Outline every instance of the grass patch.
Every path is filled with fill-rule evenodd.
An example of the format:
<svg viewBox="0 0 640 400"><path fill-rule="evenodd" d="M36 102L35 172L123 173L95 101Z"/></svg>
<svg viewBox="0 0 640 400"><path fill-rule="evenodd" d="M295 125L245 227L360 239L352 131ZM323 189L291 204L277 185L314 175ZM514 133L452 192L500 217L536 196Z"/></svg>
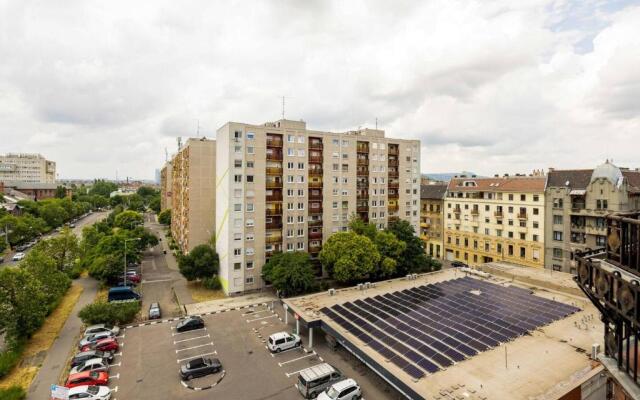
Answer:
<svg viewBox="0 0 640 400"><path fill-rule="evenodd" d="M208 289L203 286L202 282L196 281L192 281L187 283L187 287L189 291L194 302L201 302L226 298L226 296L223 290L214 290Z"/></svg>
<svg viewBox="0 0 640 400"><path fill-rule="evenodd" d="M21 387L17 386L15 386L5 389L0 389L0 400L21 400L26 398L26 394L25 390Z"/></svg>
<svg viewBox="0 0 640 400"><path fill-rule="evenodd" d="M49 349L55 340L78 300L83 290L82 286L78 284L73 284L61 300L58 306L46 319L42 326L25 345L21 358L14 369L0 381L0 388L5 389L9 388L13 386L18 386L26 390L35 376L42 362L37 359ZM34 360L36 365L31 365Z"/></svg>

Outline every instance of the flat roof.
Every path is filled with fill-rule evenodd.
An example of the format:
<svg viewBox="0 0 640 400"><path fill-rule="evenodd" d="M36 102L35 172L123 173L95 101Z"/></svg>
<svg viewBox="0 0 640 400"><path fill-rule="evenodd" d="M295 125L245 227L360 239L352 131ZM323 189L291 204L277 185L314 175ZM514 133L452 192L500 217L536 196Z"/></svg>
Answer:
<svg viewBox="0 0 640 400"><path fill-rule="evenodd" d="M308 323L314 321L321 321L352 344L403 384L424 398L435 399L459 398L470 399L555 399L571 388L579 386L598 364L589 359L592 344L603 344L603 326L599 319L599 313L587 298L573 291L570 285L570 273L536 274L535 282L518 280L528 274L513 274L509 277L487 274L466 273L456 269L448 269L439 272L421 275L414 280L400 279L378 282L372 287L361 290L355 287L336 290L335 296L325 292L284 300L290 309ZM579 311L564 318L535 329L524 335L485 351L416 380L412 379L407 373L320 311L321 309L376 296L460 278L466 275L474 279L502 286L514 286L529 290L539 297L578 307ZM569 290L561 290L564 285Z"/></svg>

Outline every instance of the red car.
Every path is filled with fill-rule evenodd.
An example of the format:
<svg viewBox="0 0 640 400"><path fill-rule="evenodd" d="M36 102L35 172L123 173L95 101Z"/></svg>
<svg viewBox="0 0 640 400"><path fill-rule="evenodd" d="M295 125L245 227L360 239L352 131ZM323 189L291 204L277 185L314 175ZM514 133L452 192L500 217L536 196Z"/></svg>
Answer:
<svg viewBox="0 0 640 400"><path fill-rule="evenodd" d="M119 345L115 338L106 338L100 340L95 343L83 346L81 350L82 352L92 350L98 350L104 352L112 351L113 352L118 351Z"/></svg>
<svg viewBox="0 0 640 400"><path fill-rule="evenodd" d="M132 283L139 284L141 281L141 276L136 273L127 273L127 281L134 282Z"/></svg>
<svg viewBox="0 0 640 400"><path fill-rule="evenodd" d="M65 384L66 388L71 388L79 386L83 386L87 385L94 386L103 386L107 385L109 380L109 376L108 372L102 371L100 372L94 371L79 372L81 373L72 374L69 376Z"/></svg>

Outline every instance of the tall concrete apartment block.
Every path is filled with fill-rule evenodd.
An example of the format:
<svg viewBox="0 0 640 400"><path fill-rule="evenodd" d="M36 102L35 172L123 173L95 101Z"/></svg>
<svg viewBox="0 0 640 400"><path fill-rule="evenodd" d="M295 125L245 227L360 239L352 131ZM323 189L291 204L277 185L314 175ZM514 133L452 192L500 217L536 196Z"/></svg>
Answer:
<svg viewBox="0 0 640 400"><path fill-rule="evenodd" d="M160 171L160 186L161 210L172 209L172 189L173 191L172 183L173 165L172 161L167 161L164 165Z"/></svg>
<svg viewBox="0 0 640 400"><path fill-rule="evenodd" d="M444 211L445 225L445 257L449 260L459 260L471 265L497 261L511 262L525 266L544 268L544 234L545 178L541 176L517 176L513 177L479 178L454 178L449 183Z"/></svg>
<svg viewBox="0 0 640 400"><path fill-rule="evenodd" d="M568 170L549 170L546 188L546 267L553 270L573 273L577 272L576 252L605 247L607 239L606 214L640 210L640 171L620 168L608 161L594 169Z"/></svg>
<svg viewBox="0 0 640 400"><path fill-rule="evenodd" d="M172 235L183 252L188 253L197 245L209 243L215 232L216 176L216 144L215 140L189 138L172 160L171 193L171 207L172 211L171 226Z"/></svg>
<svg viewBox="0 0 640 400"><path fill-rule="evenodd" d="M6 183L18 182L33 183L55 183L56 179L56 163L52 161L46 160L41 154L19 153L8 153L4 155L0 155L0 181Z"/></svg>
<svg viewBox="0 0 640 400"><path fill-rule="evenodd" d="M308 130L302 121L281 120L260 125L229 122L217 131L217 158L216 246L220 259L220 276L225 292L232 294L262 288L261 269L272 254L278 251L306 251L316 260L323 242L333 233L346 230L350 216L355 214L383 229L390 220L401 218L408 220L419 233L420 187L420 141L385 138L384 131L368 129L338 133Z"/></svg>

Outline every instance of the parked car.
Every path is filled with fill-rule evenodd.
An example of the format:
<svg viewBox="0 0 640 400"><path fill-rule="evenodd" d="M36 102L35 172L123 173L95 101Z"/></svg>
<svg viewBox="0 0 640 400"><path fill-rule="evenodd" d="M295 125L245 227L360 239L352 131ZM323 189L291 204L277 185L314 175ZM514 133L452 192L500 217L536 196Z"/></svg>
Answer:
<svg viewBox="0 0 640 400"><path fill-rule="evenodd" d="M278 353L278 352L290 349L301 345L301 340L300 336L286 332L279 332L273 334L269 336L267 345L270 351Z"/></svg>
<svg viewBox="0 0 640 400"><path fill-rule="evenodd" d="M140 275L136 274L138 273L128 271L126 275L127 275L127 280L131 281L137 284L140 283L141 279Z"/></svg>
<svg viewBox="0 0 640 400"><path fill-rule="evenodd" d="M115 338L106 338L94 343L89 344L82 347L81 350L83 352L91 350L96 350L104 352L116 352L119 348L119 344Z"/></svg>
<svg viewBox="0 0 640 400"><path fill-rule="evenodd" d="M312 398L316 398L319 394L323 392L333 384L346 379L339 370L327 363L322 363L305 369L299 372L298 381L295 385L304 398L308 399Z"/></svg>
<svg viewBox="0 0 640 400"><path fill-rule="evenodd" d="M72 368L82 364L86 361L91 359L100 358L106 362L110 364L113 362L113 352L105 352L97 350L87 350L89 351L84 351L77 354L72 358L71 363Z"/></svg>
<svg viewBox="0 0 640 400"><path fill-rule="evenodd" d="M117 326L102 324L97 324L88 327L85 329L84 336L86 336L98 333L105 332L110 332L114 335L112 336L116 336L120 333L120 328Z"/></svg>
<svg viewBox="0 0 640 400"><path fill-rule="evenodd" d="M70 374L75 374L80 372L91 371L109 371L109 364L101 358L94 358L86 361L82 364L76 366L71 369Z"/></svg>
<svg viewBox="0 0 640 400"><path fill-rule="evenodd" d="M95 385L100 386L108 384L109 376L107 372L88 371L70 375L69 376L65 384L66 388L71 388L79 386L91 386Z"/></svg>
<svg viewBox="0 0 640 400"><path fill-rule="evenodd" d="M20 261L24 259L25 258L25 254L22 252L17 252L19 253L15 253L12 259L12 261Z"/></svg>
<svg viewBox="0 0 640 400"><path fill-rule="evenodd" d="M452 263L451 261L451 266L455 268L459 268L468 267L468 265L463 262L459 261L453 261Z"/></svg>
<svg viewBox="0 0 640 400"><path fill-rule="evenodd" d="M95 343L102 339L114 337L114 336L113 332L109 331L102 331L104 332L100 332L86 336L82 339L80 341L78 345L79 348Z"/></svg>
<svg viewBox="0 0 640 400"><path fill-rule="evenodd" d="M128 280L128 278L125 282L123 279L119 279L113 286L114 287L132 287L134 288L138 286L138 283Z"/></svg>
<svg viewBox="0 0 640 400"><path fill-rule="evenodd" d="M218 358L211 358L199 357L190 361L182 365L180 369L180 375L182 380L190 380L196 377L200 377L219 372L221 370L222 366Z"/></svg>
<svg viewBox="0 0 640 400"><path fill-rule="evenodd" d="M106 386L92 386L84 385L74 387L69 390L69 399L72 400L78 399L89 400L110 400L112 392L111 389Z"/></svg>
<svg viewBox="0 0 640 400"><path fill-rule="evenodd" d="M335 383L324 392L318 396L318 400L357 400L362 397L362 393L361 389L355 380L351 379L347 379L342 381Z"/></svg>
<svg viewBox="0 0 640 400"><path fill-rule="evenodd" d="M70 223L72 224L69 224L69 228L73 228L72 229L76 227L76 225L74 223Z"/></svg>
<svg viewBox="0 0 640 400"><path fill-rule="evenodd" d="M109 289L108 298L108 302L117 301L124 301L139 300L141 299L141 295L133 290L131 287L126 286L122 287L113 287Z"/></svg>
<svg viewBox="0 0 640 400"><path fill-rule="evenodd" d="M191 316L179 322L176 327L176 332L184 332L192 330L204 328L204 321L201 317L197 316Z"/></svg>
<svg viewBox="0 0 640 400"><path fill-rule="evenodd" d="M160 306L158 302L154 302L150 304L149 313L149 319L157 319L161 318L161 313Z"/></svg>

